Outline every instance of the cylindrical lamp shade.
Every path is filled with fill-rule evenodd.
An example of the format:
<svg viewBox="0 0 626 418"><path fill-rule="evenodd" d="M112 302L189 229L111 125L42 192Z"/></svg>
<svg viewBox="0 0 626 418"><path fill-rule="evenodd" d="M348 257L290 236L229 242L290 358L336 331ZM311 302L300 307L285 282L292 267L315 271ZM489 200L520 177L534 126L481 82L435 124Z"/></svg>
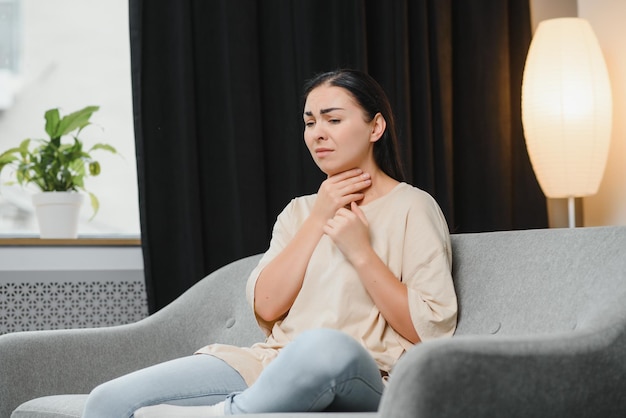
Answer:
<svg viewBox="0 0 626 418"><path fill-rule="evenodd" d="M596 194L603 175L610 142L612 118L612 104L611 91L607 68L597 40L590 25L586 20L578 18L558 18L540 22L530 46L523 75L522 96L522 119L527 147L531 162L539 183L545 195L552 198L577 197Z"/></svg>

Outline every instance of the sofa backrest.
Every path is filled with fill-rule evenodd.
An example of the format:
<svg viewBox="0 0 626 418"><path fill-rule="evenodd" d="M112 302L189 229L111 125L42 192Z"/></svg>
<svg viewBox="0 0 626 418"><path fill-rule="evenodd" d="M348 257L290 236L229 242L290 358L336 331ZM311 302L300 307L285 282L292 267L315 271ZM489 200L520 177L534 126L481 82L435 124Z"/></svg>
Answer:
<svg viewBox="0 0 626 418"><path fill-rule="evenodd" d="M222 343L240 346L248 346L265 338L258 326L245 296L245 288L248 277L262 256L258 254L237 260L220 268L198 282L170 304L139 322L150 326L140 328L163 333L161 352L167 352L172 357L191 354L196 350L210 343Z"/></svg>
<svg viewBox="0 0 626 418"><path fill-rule="evenodd" d="M464 234L452 234L453 274L459 305L457 335L472 334L516 335L559 332L590 327L613 320L626 320L626 227L602 227L598 228L552 229ZM244 294L245 284L251 271L258 262L260 254L237 261L219 269L194 286L184 295L162 310L146 320L176 322L177 326L167 326L168 340L184 342L185 346L176 349L182 352L195 349L212 341L246 346L263 339Z"/></svg>
<svg viewBox="0 0 626 418"><path fill-rule="evenodd" d="M559 332L592 327L626 319L626 227L597 227L589 228L529 230L452 235L453 261L453 275L459 303L459 316L456 334L485 334L516 335Z"/></svg>

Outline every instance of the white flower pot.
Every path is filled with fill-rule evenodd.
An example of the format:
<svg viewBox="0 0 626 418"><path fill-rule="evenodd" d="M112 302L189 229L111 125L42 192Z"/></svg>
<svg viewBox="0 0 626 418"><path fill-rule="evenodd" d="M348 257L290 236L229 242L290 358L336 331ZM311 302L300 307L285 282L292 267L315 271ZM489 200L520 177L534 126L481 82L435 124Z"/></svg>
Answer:
<svg viewBox="0 0 626 418"><path fill-rule="evenodd" d="M52 239L77 238L78 234L78 224L80 209L84 199L82 194L75 192L42 192L32 196L32 200L34 205L40 232L41 239Z"/></svg>

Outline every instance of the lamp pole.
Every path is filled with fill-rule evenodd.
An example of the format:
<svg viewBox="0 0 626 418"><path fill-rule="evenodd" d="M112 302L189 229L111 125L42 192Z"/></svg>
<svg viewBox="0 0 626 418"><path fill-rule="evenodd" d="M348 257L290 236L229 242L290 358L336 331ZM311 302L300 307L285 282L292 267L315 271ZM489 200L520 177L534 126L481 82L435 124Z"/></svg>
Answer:
<svg viewBox="0 0 626 418"><path fill-rule="evenodd" d="M568 199L568 224L569 228L574 228L576 227L575 206L575 197L573 196L569 196Z"/></svg>

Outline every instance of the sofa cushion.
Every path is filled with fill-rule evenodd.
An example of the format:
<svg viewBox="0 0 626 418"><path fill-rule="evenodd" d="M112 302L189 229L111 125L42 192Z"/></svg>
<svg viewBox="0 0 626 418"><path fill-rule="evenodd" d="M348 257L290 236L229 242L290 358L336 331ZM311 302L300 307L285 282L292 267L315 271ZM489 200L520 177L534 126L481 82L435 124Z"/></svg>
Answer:
<svg viewBox="0 0 626 418"><path fill-rule="evenodd" d="M610 227L551 229L452 235L453 265L453 276L459 304L459 314L456 335L531 335L560 333L603 326L609 319L621 315L626 293L626 288L622 282L626 265L623 254L626 243L625 229Z"/></svg>
<svg viewBox="0 0 626 418"><path fill-rule="evenodd" d="M21 405L12 413L11 418L81 418L84 405L88 395L57 395L37 398L27 402ZM278 416L282 418L310 418L314 417L325 418L377 418L376 412L356 412L346 413L336 412L334 413L291 413L269 414L255 414L245 415L249 418L269 418Z"/></svg>
<svg viewBox="0 0 626 418"><path fill-rule="evenodd" d="M37 398L26 402L21 405L12 413L11 418L81 418L84 405L88 395L55 395Z"/></svg>

